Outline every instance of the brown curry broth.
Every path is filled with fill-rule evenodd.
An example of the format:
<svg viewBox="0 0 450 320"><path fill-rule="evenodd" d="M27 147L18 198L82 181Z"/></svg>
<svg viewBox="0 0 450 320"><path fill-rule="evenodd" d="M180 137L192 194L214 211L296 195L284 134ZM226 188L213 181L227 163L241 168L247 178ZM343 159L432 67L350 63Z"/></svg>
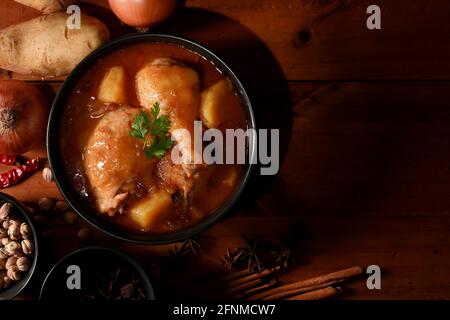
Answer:
<svg viewBox="0 0 450 320"><path fill-rule="evenodd" d="M93 119L87 105L99 103L93 97L97 96L98 87L107 69L111 67L121 65L125 68L127 75L127 104L138 107L139 105L135 92L134 79L135 74L148 62L161 57L169 57L190 66L198 72L203 89L208 87L223 77L220 71L210 62L195 53L175 45L159 44L141 44L121 49L100 60L83 76L70 95L63 114L62 125L60 130L62 151L69 175L76 190L90 203L91 207L95 207L82 163L82 155L86 144L99 119ZM169 220L163 222L148 232L153 233L165 233L181 229L196 223L212 212L227 200L238 182L243 170L243 165L216 165L208 169L210 178L196 186L196 191L189 216L184 217L176 209ZM239 98L235 92L229 99L230 103L226 106L233 117L220 129L224 132L228 128L246 128L246 118ZM125 214L107 219L128 229L137 231L138 227ZM223 180L230 176L233 170L237 177L232 184L224 184ZM130 199L128 205L137 200Z"/></svg>

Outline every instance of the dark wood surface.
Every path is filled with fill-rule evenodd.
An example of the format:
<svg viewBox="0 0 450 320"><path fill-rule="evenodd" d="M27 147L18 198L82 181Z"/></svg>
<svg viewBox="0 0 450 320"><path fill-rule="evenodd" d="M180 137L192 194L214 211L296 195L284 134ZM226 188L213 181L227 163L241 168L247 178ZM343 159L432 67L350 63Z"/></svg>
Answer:
<svg viewBox="0 0 450 320"><path fill-rule="evenodd" d="M378 264L382 269L382 290L368 290L363 279L346 285L349 290L341 298L356 299L450 299L450 66L449 62L450 6L446 0L375 1L382 9L382 30L370 31L365 27L366 7L374 1L333 0L329 1L227 0L191 0L171 19L156 29L184 35L207 45L234 68L248 89L260 127L280 128L282 141L280 174L273 178L253 177L244 196L224 221L206 232L206 240L189 273L226 273L218 261L227 248L242 244L241 233L271 237L285 233L292 225L302 223L305 235L300 252L300 264L282 276L282 280L289 281L336 270L346 266ZM53 218L50 225L55 241L50 242L48 264L81 245L75 234L83 222L74 227L65 225L61 218ZM148 268L157 260L165 257L172 246L140 246L127 244L95 232L94 243L114 246L133 255ZM23 201L34 201L43 196L61 198L54 184L44 183L39 173L23 183L3 191ZM0 2L0 28L36 16L36 12L8 0ZM82 9L99 17L108 24L114 37L132 31L122 26L107 9L107 1L93 0ZM38 82L51 100L61 81ZM12 77L34 80L24 76L1 72L1 78ZM45 145L31 155L45 156ZM33 289L23 297L34 297Z"/></svg>

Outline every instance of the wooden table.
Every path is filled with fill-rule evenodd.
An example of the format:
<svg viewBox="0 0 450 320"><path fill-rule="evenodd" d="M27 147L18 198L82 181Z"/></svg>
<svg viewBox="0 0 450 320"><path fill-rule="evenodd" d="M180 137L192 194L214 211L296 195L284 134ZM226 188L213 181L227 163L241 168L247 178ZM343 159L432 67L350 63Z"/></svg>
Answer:
<svg viewBox="0 0 450 320"><path fill-rule="evenodd" d="M156 29L183 35L203 43L228 62L242 79L250 94L259 127L281 128L282 162L279 174L273 178L253 177L244 196L224 221L206 232L207 239L191 267L204 273L224 271L218 260L227 248L242 244L241 233L270 237L285 233L290 225L302 223L306 237L301 247L300 264L283 275L286 281L312 276L354 265L379 265L382 270L382 290L367 290L364 279L345 286L351 290L340 297L346 299L450 299L450 64L448 59L450 52L450 7L447 0L410 0L407 5L403 1L301 0L294 1L264 0L188 0L172 19ZM76 236L78 226L68 226L59 218L53 218L50 225L55 240L47 244L48 264L81 245ZM173 246L141 246L126 244L95 231L94 243L113 246L133 255L148 268ZM55 185L43 182L41 175L37 174L23 184L3 190L23 201L34 201L43 196L61 198ZM34 11L8 0L0 2L0 28L36 16ZM109 11L106 0L92 0L81 8L107 22L114 37L130 31L119 23ZM366 7L376 3L382 8L382 30L366 29ZM61 82L39 82L50 98ZM35 283L23 298L35 297L40 283ZM3 72L2 77L24 77ZM45 146L41 151L30 153L45 156Z"/></svg>

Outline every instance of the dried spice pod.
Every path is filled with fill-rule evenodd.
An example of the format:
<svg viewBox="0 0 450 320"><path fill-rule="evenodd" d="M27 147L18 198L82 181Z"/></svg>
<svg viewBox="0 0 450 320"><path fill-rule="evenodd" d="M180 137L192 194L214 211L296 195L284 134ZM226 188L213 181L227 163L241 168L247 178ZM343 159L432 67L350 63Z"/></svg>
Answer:
<svg viewBox="0 0 450 320"><path fill-rule="evenodd" d="M10 217L13 210L13 206L9 203L7 202L8 203L4 203L0 208L0 221L4 221Z"/></svg>

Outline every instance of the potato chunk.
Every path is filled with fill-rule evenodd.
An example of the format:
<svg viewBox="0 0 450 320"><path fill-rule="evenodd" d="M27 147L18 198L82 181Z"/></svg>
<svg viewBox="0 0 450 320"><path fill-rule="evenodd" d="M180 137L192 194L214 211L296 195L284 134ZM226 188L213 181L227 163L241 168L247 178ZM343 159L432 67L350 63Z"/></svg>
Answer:
<svg viewBox="0 0 450 320"><path fill-rule="evenodd" d="M144 200L133 206L128 210L130 219L143 229L147 230L151 229L154 225L167 218L172 212L173 208L173 204L172 199L170 194L164 191L159 191L151 196L150 198Z"/></svg>
<svg viewBox="0 0 450 320"><path fill-rule="evenodd" d="M203 92L201 97L200 114L200 118L208 128L217 128L226 121L228 117L226 113L230 111L227 108L227 100L231 91L233 90L231 82L228 79L224 78L205 90Z"/></svg>
<svg viewBox="0 0 450 320"><path fill-rule="evenodd" d="M122 66L116 66L110 68L105 74L103 78L99 87L98 99L104 102L122 104L126 102L125 83L126 79L125 70Z"/></svg>

